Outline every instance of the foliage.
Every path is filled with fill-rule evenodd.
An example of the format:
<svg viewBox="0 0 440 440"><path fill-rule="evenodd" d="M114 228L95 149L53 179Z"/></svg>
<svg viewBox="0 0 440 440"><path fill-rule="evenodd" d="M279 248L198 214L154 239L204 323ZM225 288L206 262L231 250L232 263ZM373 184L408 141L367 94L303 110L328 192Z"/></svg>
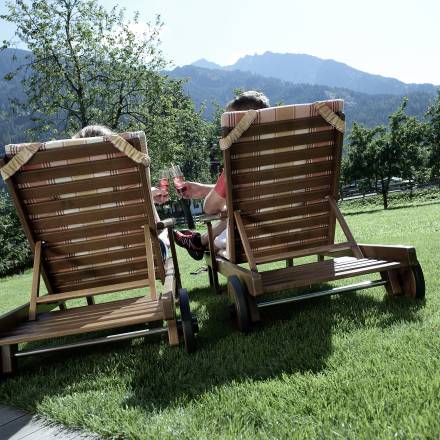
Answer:
<svg viewBox="0 0 440 440"><path fill-rule="evenodd" d="M414 117L408 116L405 112L408 102L405 98L396 112L389 116L389 123L387 127L379 126L369 129L354 123L349 139L349 144L344 176L351 180L362 179L365 187L377 189L379 183L383 200L384 208L388 208L388 194L392 177L401 177L410 181L411 189L414 182L424 182L427 173L425 168L427 153L425 143L427 126Z"/></svg>
<svg viewBox="0 0 440 440"><path fill-rule="evenodd" d="M4 77L12 82L18 74L25 96L13 100L14 108L32 116L33 130L40 137L67 137L80 128L90 124L103 124L118 132L145 130L152 159L152 177L156 181L159 170L174 162L182 166L187 179L206 181L209 177L210 126L194 108L192 101L182 90L182 80L172 79L162 73L168 63L161 54L159 37L163 23L158 15L153 24L139 21L139 15L135 14L132 21L126 20L124 10L115 7L109 11L100 6L96 0L44 0L29 3L21 1L7 3L8 11L2 18L15 24L17 28L16 34L31 51L25 57L25 61ZM134 31L143 28L141 33Z"/></svg>
<svg viewBox="0 0 440 440"><path fill-rule="evenodd" d="M436 180L440 184L440 92L439 90L436 101L430 106L427 112L426 116L428 120L428 127L427 131L428 141L430 145L429 155L429 159L430 175L431 179Z"/></svg>
<svg viewBox="0 0 440 440"><path fill-rule="evenodd" d="M29 267L32 262L32 254L13 206L8 195L4 191L0 190L0 277L21 271Z"/></svg>

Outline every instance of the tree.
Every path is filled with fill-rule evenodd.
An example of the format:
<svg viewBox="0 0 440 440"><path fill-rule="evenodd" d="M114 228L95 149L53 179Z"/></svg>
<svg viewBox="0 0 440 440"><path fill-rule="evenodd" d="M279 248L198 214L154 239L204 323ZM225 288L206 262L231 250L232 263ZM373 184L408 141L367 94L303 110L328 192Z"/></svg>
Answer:
<svg viewBox="0 0 440 440"><path fill-rule="evenodd" d="M181 164L188 179L204 179L208 177L209 158L207 141L208 125L195 110L192 102L182 89L183 81L171 79L162 72L167 63L160 50L159 36L162 25L159 15L153 23L141 23L137 13L131 22L126 20L124 12L116 7L107 11L94 0L36 0L29 5L21 0L7 3L8 13L0 17L14 23L17 28L16 34L25 43L32 53L21 67L6 76L10 79L22 70L26 71L21 81L27 97L24 101L15 100L15 108L32 115L35 130L39 136L68 136L80 128L93 123L103 124L117 131L144 130L147 136L150 155L152 159L152 175L155 180L160 169L167 166L172 162ZM144 28L142 33L134 32L135 28Z"/></svg>
<svg viewBox="0 0 440 440"><path fill-rule="evenodd" d="M65 134L90 124L99 122L113 129L118 129L146 114L166 81L158 72L167 64L160 53L158 36L162 25L158 16L154 24L146 23L146 30L139 35L132 30L134 26L141 26L138 15L134 16L133 22L126 21L123 10L115 8L108 12L94 0L46 0L34 1L29 5L22 0L6 3L9 13L0 17L16 25L16 34L26 45L32 54L27 57L28 62L6 76L10 80L19 70L28 69L22 81L27 98L24 102L16 102L16 106L32 114L38 130L55 132L60 129Z"/></svg>
<svg viewBox="0 0 440 440"><path fill-rule="evenodd" d="M415 118L407 116L405 112L408 99L404 99L397 111L390 115L388 127L380 126L370 129L366 128L354 123L349 141L347 173L351 179L365 179L376 188L379 183L384 205L384 209L388 209L388 196L392 177L403 177L409 179L412 183L416 180L422 180L425 174L426 151L424 144L426 126Z"/></svg>
<svg viewBox="0 0 440 440"><path fill-rule="evenodd" d="M428 163L430 171L430 176L432 180L437 181L440 188L440 91L438 91L437 99L429 108L426 114L428 120L427 135L427 139L429 146L429 159Z"/></svg>

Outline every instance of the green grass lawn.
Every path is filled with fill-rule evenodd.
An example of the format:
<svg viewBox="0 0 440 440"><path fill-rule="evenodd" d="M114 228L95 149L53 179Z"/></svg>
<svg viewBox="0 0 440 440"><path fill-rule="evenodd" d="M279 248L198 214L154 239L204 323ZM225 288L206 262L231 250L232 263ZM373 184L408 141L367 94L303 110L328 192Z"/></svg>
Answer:
<svg viewBox="0 0 440 440"><path fill-rule="evenodd" d="M425 303L402 299L391 301L384 298L384 288L378 288L347 296L337 296L269 310L262 313L262 324L248 337L235 331L229 318L226 295L217 298L209 291L207 273L189 274L204 264L188 259L184 252L179 252L183 283L190 293L192 307L200 321L199 350L193 355L187 355L183 349L170 348L165 339L148 339L99 348L37 357L22 362L19 376L0 382L0 398L3 403L39 413L68 425L87 428L104 436L124 439L177 438L263 438L431 439L440 437L440 268L440 202L428 201L417 206L397 207L384 211L373 206L348 208L346 218L359 242L414 245L425 274L427 297ZM3 312L27 300L31 277L28 273L0 280L0 306Z"/></svg>

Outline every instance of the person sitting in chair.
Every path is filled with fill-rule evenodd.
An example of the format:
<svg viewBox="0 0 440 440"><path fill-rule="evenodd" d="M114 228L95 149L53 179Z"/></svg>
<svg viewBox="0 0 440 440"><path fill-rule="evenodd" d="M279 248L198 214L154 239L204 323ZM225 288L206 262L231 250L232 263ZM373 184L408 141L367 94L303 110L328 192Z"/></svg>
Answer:
<svg viewBox="0 0 440 440"><path fill-rule="evenodd" d="M222 171L215 185L211 184L204 184L197 182L186 182L186 186L185 191L182 196L188 199L200 199L204 198L204 212L209 215L214 215L226 211L226 184L224 171ZM176 244L186 249L192 258L197 260L201 260L208 246L208 233L201 234L195 231L187 230L174 231ZM236 111L257 110L269 107L269 100L263 93L255 91L246 91L236 97L228 103L225 109L226 112ZM226 248L226 218L214 224L212 229L215 239L214 244L216 251Z"/></svg>
<svg viewBox="0 0 440 440"><path fill-rule="evenodd" d="M107 136L111 136L115 134L112 130L105 126L101 125L90 125L83 128L76 133L72 137L73 139L80 138L96 137ZM167 203L169 195L167 191L160 188L152 187L151 186L151 190L154 203L160 204ZM166 228L159 235L159 240L162 254L164 259L166 258L167 254L167 247L169 247L169 241ZM157 212L155 205L153 203L153 212L156 222L160 222L160 218Z"/></svg>

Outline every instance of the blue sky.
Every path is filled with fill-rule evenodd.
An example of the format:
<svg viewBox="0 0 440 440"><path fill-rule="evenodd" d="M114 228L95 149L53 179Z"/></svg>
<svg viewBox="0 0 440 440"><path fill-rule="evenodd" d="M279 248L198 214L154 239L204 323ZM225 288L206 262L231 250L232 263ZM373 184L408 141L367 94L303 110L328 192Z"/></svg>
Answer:
<svg viewBox="0 0 440 440"><path fill-rule="evenodd" d="M331 58L368 72L395 77L406 82L428 82L440 84L440 0L363 0L340 0L332 2L325 0L263 0L224 0L220 1L198 0L148 0L143 2L124 0L100 0L103 5L109 8L116 4L126 8L129 13L139 10L142 18L146 21L153 18L156 13L160 13L165 24L161 38L163 53L177 65L189 64L199 58L205 58L223 65L233 63L240 57L246 54L262 53L268 50L274 52L306 53L324 58ZM12 36L13 28L0 21L0 40ZM0 0L0 12L5 12L4 0Z"/></svg>

